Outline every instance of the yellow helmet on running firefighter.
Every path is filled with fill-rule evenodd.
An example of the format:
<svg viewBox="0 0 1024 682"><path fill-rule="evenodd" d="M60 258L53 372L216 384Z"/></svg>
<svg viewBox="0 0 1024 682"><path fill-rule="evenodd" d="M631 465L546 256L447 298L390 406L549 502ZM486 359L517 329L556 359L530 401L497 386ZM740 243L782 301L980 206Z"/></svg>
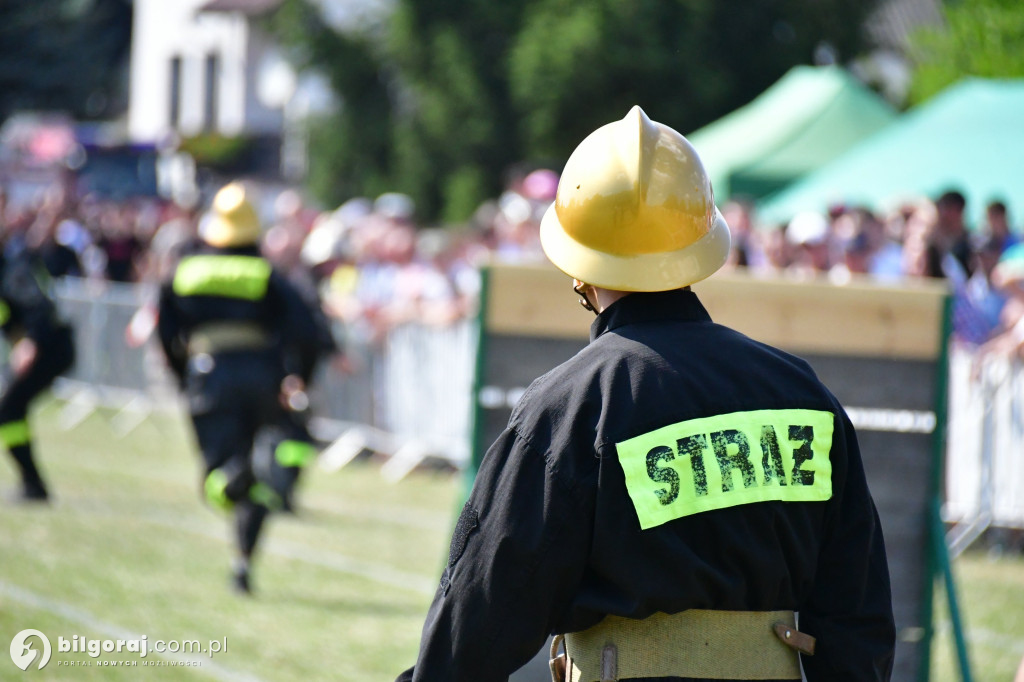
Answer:
<svg viewBox="0 0 1024 682"><path fill-rule="evenodd" d="M731 245L728 226L715 205L710 181L695 150L683 136L670 127L650 120L640 107L634 106L624 119L602 126L583 140L570 157L560 178L555 201L542 218L540 234L543 250L556 267L575 279L606 289L625 291L661 291L685 287L711 275L725 263Z"/></svg>
<svg viewBox="0 0 1024 682"><path fill-rule="evenodd" d="M215 247L232 247L252 245L258 242L261 234L261 228L258 215L248 197L246 188L239 182L232 182L218 191L214 198L210 213L203 220L200 227L200 236L203 241Z"/></svg>

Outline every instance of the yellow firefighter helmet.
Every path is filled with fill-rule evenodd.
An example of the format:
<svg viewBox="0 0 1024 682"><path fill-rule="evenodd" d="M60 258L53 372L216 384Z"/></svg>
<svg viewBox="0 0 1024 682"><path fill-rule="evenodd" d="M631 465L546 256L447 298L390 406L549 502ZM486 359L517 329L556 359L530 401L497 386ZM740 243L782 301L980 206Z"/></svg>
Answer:
<svg viewBox="0 0 1024 682"><path fill-rule="evenodd" d="M543 249L555 266L573 278L601 288L623 291L661 291L684 287L710 276L725 263L730 247L729 228L715 205L710 180L694 148L681 134L666 125L652 121L637 105L621 120L602 126L583 140L570 157L561 176L555 201L542 218L540 237Z"/></svg>
<svg viewBox="0 0 1024 682"><path fill-rule="evenodd" d="M232 182L218 191L214 198L210 213L201 223L200 236L204 242L216 247L233 247L251 245L259 241L261 234L260 222L256 211L249 199L244 185L238 182Z"/></svg>

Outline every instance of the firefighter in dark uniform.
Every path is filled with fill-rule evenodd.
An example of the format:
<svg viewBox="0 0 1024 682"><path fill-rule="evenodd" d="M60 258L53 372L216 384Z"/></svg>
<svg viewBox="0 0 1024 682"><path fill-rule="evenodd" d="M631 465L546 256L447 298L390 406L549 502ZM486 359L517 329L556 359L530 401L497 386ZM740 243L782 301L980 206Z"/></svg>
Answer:
<svg viewBox="0 0 1024 682"><path fill-rule="evenodd" d="M234 510L239 554L232 574L235 587L242 592L250 591L250 564L262 525L269 512L289 505L298 470L317 454L303 426L293 426L275 443L273 459L258 470L253 465L253 446L262 429L285 424L303 424L288 413L306 410L305 381L319 351L314 315L296 289L259 254L260 222L242 184L232 183L220 190L200 228L201 244L182 258L161 290L158 314L158 331L165 354L187 397L189 410L205 465L203 492L211 506Z"/></svg>
<svg viewBox="0 0 1024 682"><path fill-rule="evenodd" d="M399 680L504 680L534 655L550 634L564 635L565 653L551 661L555 680L799 680L801 661L808 681L886 680L891 674L895 643L888 570L879 521L865 479L854 430L840 405L804 361L714 323L688 285L708 277L726 261L730 243L728 228L715 206L710 182L694 149L681 135L635 108L623 119L600 128L585 139L566 163L554 204L541 221L542 246L556 266L572 277L581 301L597 313L587 348L532 384L516 407L506 429L487 453L453 535L447 566L426 619L418 660Z"/></svg>
<svg viewBox="0 0 1024 682"><path fill-rule="evenodd" d="M55 305L47 293L49 279L41 263L34 262L28 252L21 251L16 254L0 256L0 327L10 348L8 364L4 369L3 392L0 398L0 441L8 449L16 463L22 479L22 487L18 496L22 501L45 501L49 498L47 488L33 458L31 432L27 419L27 412L33 399L52 384L56 377L73 365L74 352L71 328L59 318Z"/></svg>

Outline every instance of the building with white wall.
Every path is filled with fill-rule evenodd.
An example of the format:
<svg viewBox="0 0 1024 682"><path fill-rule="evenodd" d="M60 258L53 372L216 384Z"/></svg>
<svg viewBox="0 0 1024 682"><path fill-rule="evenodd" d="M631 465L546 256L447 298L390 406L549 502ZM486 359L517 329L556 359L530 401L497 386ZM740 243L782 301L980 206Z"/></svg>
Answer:
<svg viewBox="0 0 1024 682"><path fill-rule="evenodd" d="M260 96L260 73L279 60L271 42L250 20L276 7L281 0L135 0L131 55L128 127L131 141L143 143L160 143L175 136L189 137L202 133L217 133L227 136L280 136L283 125L283 108L270 106Z"/></svg>

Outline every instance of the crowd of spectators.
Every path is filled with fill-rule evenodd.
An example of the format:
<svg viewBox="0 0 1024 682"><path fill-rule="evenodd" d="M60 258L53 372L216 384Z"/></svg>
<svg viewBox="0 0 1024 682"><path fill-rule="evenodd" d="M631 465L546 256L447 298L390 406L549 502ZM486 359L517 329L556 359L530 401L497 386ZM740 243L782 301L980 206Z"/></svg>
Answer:
<svg viewBox="0 0 1024 682"><path fill-rule="evenodd" d="M413 201L403 194L388 193L376 198L354 198L331 210L317 210L294 189L268 195L263 251L281 270L320 292L326 312L369 339L380 339L392 326L412 320L441 325L473 314L480 285L478 265L488 260L522 263L544 262L539 242L539 220L554 198L558 177L552 170L540 169L517 174L498 198L483 204L466 224L441 228L417 226ZM954 294L954 331L959 342L981 346L1014 326L1024 313L1013 288L993 280L996 264L1018 240L1004 204L993 200L986 208L984 224L967 229L963 194L951 190L932 200L922 198L883 215L860 207L835 206L826 213L800 213L784 225L760 225L752 203L729 201L721 208L734 236L728 267L743 268L756 275L776 275L804 280L818 278L843 285L866 277L896 285L923 278L947 279ZM167 276L179 248L202 232L203 208L147 199L114 202L89 196L80 199L58 185L42 193L35 202L13 206L0 191L0 221L6 250L27 249L35 252L53 277L73 276L122 282L155 282Z"/></svg>
<svg viewBox="0 0 1024 682"><path fill-rule="evenodd" d="M723 206L723 213L733 232L733 251L729 262L755 273L773 273L796 278L820 278L844 285L862 278L898 285L929 278L946 280L953 294L953 325L955 342L973 346L982 346L1015 326L1024 314L1024 302L1017 294L1012 281L1000 281L997 266L1020 240L1011 227L1006 205L995 199L986 206L984 223L970 230L966 223L966 200L959 191L950 190L933 199L921 198L882 215L862 207L834 206L827 213L801 212L786 224L774 226L757 225L752 206L735 200Z"/></svg>

